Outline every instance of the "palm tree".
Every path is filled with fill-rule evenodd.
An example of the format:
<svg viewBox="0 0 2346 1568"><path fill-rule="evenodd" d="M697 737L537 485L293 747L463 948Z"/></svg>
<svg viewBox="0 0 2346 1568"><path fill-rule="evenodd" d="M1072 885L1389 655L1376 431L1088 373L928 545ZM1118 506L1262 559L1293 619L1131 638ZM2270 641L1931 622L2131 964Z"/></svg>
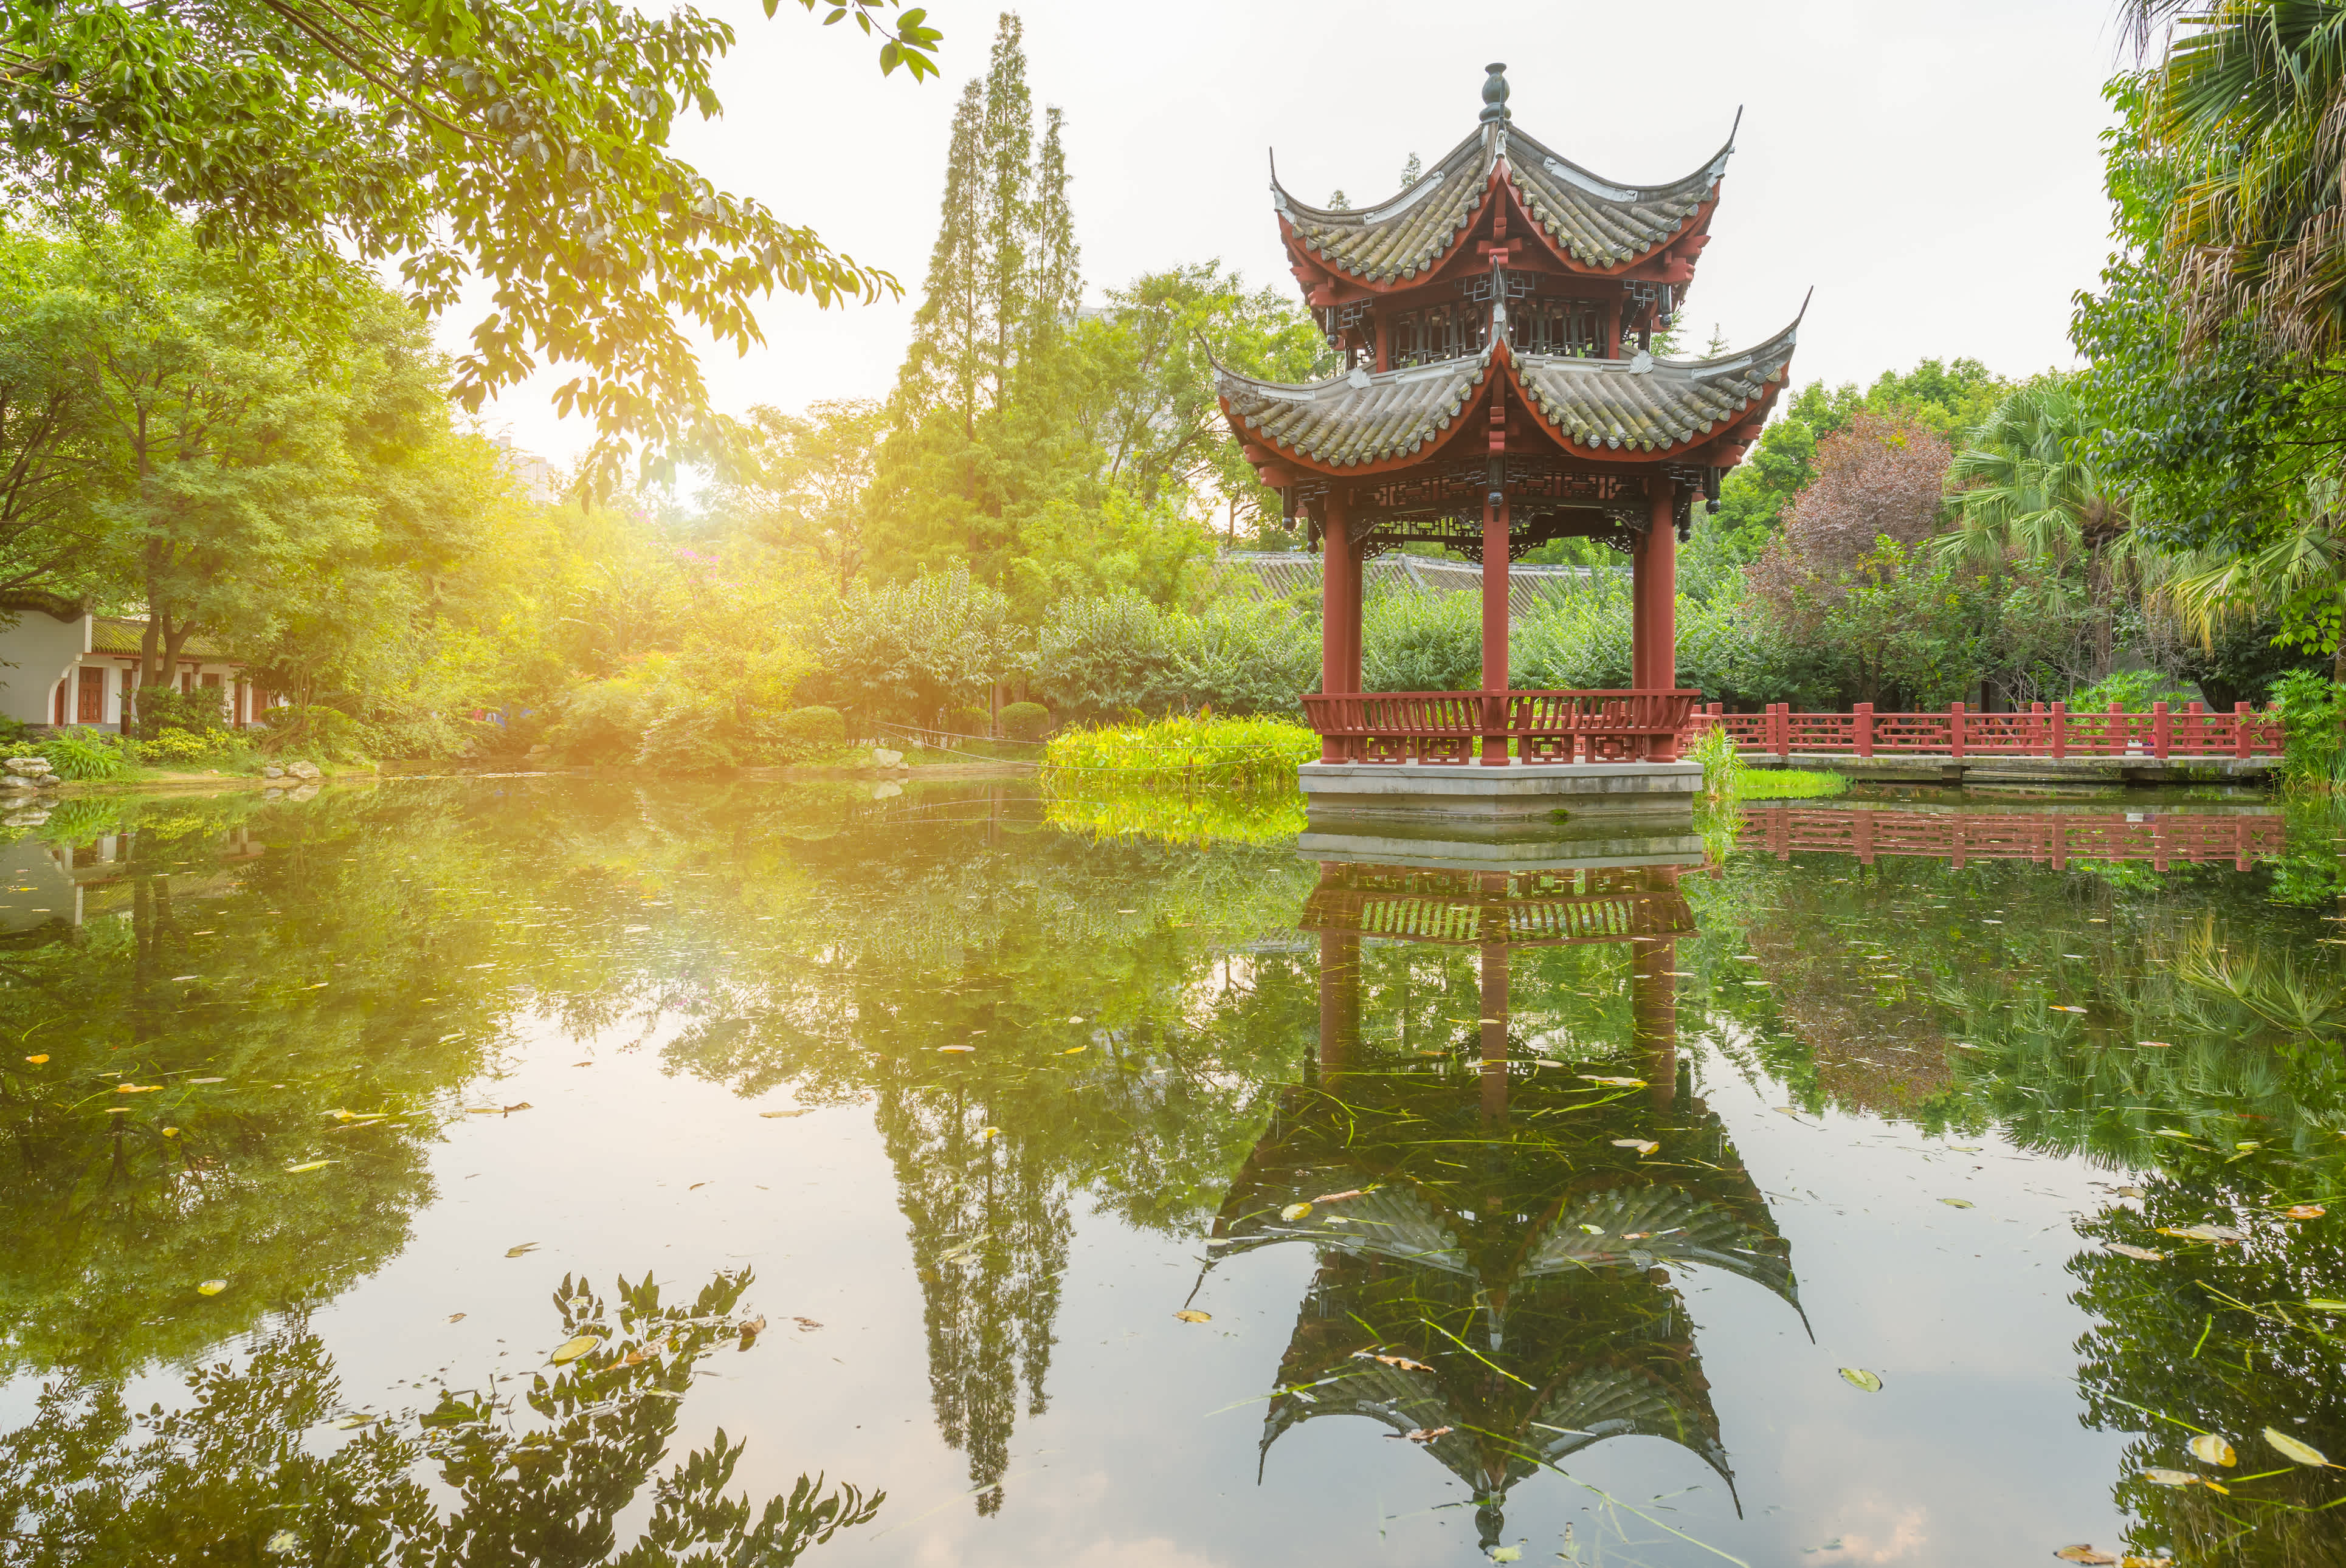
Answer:
<svg viewBox="0 0 2346 1568"><path fill-rule="evenodd" d="M2179 21L2189 30L2169 36L2163 58L2146 81L2147 147L2179 181L2158 243L2178 286L2188 347L2206 344L2229 323L2252 318L2268 343L2292 358L2318 362L2346 345L2346 4L2321 0L2122 0L2122 14L2145 47L2160 27Z"/></svg>
<svg viewBox="0 0 2346 1568"><path fill-rule="evenodd" d="M2218 630L2229 622L2259 615L2292 622L2319 624L2338 602L2346 575L2346 513L2338 479L2319 475L2308 481L2281 533L2263 547L2247 552L2199 552L2173 558L2170 575L2158 592L2193 635L2210 646ZM2346 682L2346 637L2341 638L2333 657L2332 678Z"/></svg>
<svg viewBox="0 0 2346 1568"><path fill-rule="evenodd" d="M2095 653L2097 668L2106 669L2113 651L2116 589L2136 556L2126 503L2111 494L2090 453L2085 411L2061 382L2045 380L2009 395L1968 436L1949 466L1947 502L1955 509L1955 527L1932 543L1943 558L1994 565L2019 559L2055 568L2050 580L2058 583L2058 569L2082 555L2088 599L2096 607Z"/></svg>

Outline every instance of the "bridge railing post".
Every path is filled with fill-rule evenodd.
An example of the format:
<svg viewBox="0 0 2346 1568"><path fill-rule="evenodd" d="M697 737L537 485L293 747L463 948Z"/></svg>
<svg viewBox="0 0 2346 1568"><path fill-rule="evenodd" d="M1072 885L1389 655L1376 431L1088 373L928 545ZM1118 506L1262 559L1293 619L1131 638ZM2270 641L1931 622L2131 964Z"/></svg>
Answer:
<svg viewBox="0 0 2346 1568"><path fill-rule="evenodd" d="M1949 707L1949 738L1952 757L1961 760L1964 756L1964 727L1965 705L1957 701Z"/></svg>
<svg viewBox="0 0 2346 1568"><path fill-rule="evenodd" d="M1861 758L1869 758L1873 755L1874 737L1874 704L1862 701L1854 706L1854 753Z"/></svg>
<svg viewBox="0 0 2346 1568"><path fill-rule="evenodd" d="M2247 701L2236 702L2233 723L2234 757L2244 761L2250 756L2253 733L2253 723L2250 706Z"/></svg>
<svg viewBox="0 0 2346 1568"><path fill-rule="evenodd" d="M2067 735L2066 728L2067 711L2066 702L2056 701L2051 705L2048 721L2050 755L2056 759L2066 758Z"/></svg>
<svg viewBox="0 0 2346 1568"><path fill-rule="evenodd" d="M2172 726L2168 705L2164 701L2155 701L2152 707L2152 731L2153 755L2162 761L2168 757L2171 744Z"/></svg>
<svg viewBox="0 0 2346 1568"><path fill-rule="evenodd" d="M1780 759L1788 759L1790 752L1789 703L1770 704L1770 727L1773 752Z"/></svg>

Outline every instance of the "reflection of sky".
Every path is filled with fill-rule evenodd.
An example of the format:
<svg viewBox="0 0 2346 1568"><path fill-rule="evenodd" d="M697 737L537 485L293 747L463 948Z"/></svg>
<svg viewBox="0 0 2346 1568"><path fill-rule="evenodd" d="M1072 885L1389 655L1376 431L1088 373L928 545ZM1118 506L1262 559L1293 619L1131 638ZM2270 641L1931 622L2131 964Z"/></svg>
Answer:
<svg viewBox="0 0 2346 1568"><path fill-rule="evenodd" d="M23 932L53 923L78 924L81 894L69 868L70 851L28 835L0 845L0 932Z"/></svg>
<svg viewBox="0 0 2346 1568"><path fill-rule="evenodd" d="M1197 1301L1212 1323L1176 1323L1203 1248L1079 1208L1043 1416L1020 1418L1000 1517L974 1517L964 1457L940 1441L931 1414L919 1293L891 1170L862 1105L770 1121L719 1086L658 1071L655 1048L617 1054L563 1041L550 1025L525 1038L508 1077L481 1097L533 1110L459 1123L434 1159L441 1199L419 1216L403 1255L317 1316L353 1401L417 1402L406 1383L440 1367L459 1386L535 1365L551 1340L550 1292L564 1270L657 1277L688 1296L716 1269L749 1263L760 1273L746 1305L773 1324L753 1352L714 1354L678 1431L676 1452L719 1428L751 1440L736 1482L762 1498L811 1470L890 1492L879 1523L839 1537L809 1563L1201 1565L1321 1560L1397 1563L1474 1560L1473 1511L1454 1478L1367 1420L1311 1421L1284 1436L1254 1479L1262 1405L1313 1270L1308 1248L1274 1248L1223 1261ZM1789 1238L1818 1343L1758 1284L1700 1269L1680 1280L1746 1509L1741 1523L1697 1456L1655 1438L1605 1441L1574 1461L1580 1479L1751 1562L1845 1561L1949 1564L2034 1558L2072 1540L2116 1541L2108 1497L2121 1439L2078 1427L2070 1346L2086 1324L2067 1298L2068 1215L2094 1199L2083 1166L2020 1159L1994 1144L1964 1156L1861 1117L1795 1125L1726 1073L1708 1074L1708 1091ZM1593 1496L1561 1477L1536 1476L1510 1495L1506 1537L1549 1561L1570 1522L1580 1543L1604 1540ZM1649 1563L1718 1561L1628 1519ZM1878 1371L1886 1389L1868 1396L1839 1380L1844 1364Z"/></svg>

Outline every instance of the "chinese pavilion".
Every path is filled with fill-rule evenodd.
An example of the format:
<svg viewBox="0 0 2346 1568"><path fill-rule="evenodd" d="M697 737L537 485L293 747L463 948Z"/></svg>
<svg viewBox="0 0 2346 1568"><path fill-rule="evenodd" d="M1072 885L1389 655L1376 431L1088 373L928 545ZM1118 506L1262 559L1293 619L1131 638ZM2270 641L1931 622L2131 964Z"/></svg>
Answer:
<svg viewBox="0 0 2346 1568"><path fill-rule="evenodd" d="M1271 184L1283 241L1306 301L1346 369L1331 380L1293 386L1219 372L1219 402L1249 460L1324 555L1321 691L1304 699L1329 764L1464 764L1477 749L1481 765L1670 762L1697 694L1675 689L1675 545L1687 535L1694 497L1717 498L1720 478L1756 438L1785 380L1799 322L1748 352L1697 361L1657 357L1652 341L1681 311L1708 232L1732 142L1688 177L1658 185L1629 185L1592 175L1513 127L1504 65L1489 66L1478 129L1394 198L1360 211L1321 210ZM1507 562L1543 543L1572 535L1596 539L1633 563L1632 691L1509 691ZM1362 562L1411 541L1438 544L1484 564L1481 692L1365 694L1360 690Z"/></svg>
<svg viewBox="0 0 2346 1568"><path fill-rule="evenodd" d="M1733 1473L1681 1289L1706 1272L1749 1279L1800 1312L1789 1243L1677 1051L1674 942L1696 928L1668 860L1520 871L1325 861L1300 924L1320 938L1321 1021L1316 1080L1290 1087L1229 1188L1210 1233L1209 1267L1268 1247L1309 1247L1317 1264L1278 1369L1260 1441L1261 1456L1299 1423L1332 1415L1366 1418L1423 1450L1471 1490L1484 1549L1500 1544L1507 1493L1528 1477L1617 1436L1658 1436L1691 1454L1733 1492ZM1509 955L1577 949L1581 979L1614 974L1628 1006L1579 1011L1583 1024L1515 1042ZM1477 1013L1473 1034L1454 1027L1455 993L1408 984L1409 948L1474 952ZM1376 1029L1362 1030L1363 990L1382 1002ZM1364 941L1383 951L1373 980L1364 974Z"/></svg>

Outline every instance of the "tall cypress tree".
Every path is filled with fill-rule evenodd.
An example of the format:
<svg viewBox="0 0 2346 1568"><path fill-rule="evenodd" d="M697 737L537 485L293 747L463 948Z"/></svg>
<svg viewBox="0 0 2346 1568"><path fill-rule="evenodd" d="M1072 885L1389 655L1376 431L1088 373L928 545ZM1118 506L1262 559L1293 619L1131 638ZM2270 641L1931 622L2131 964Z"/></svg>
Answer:
<svg viewBox="0 0 2346 1568"><path fill-rule="evenodd" d="M1046 130L1035 180L1034 287L1030 303L1030 328L1038 344L1067 331L1081 300L1080 250L1075 235L1068 190L1069 180L1063 146L1064 112L1052 105L1046 109Z"/></svg>
<svg viewBox="0 0 2346 1568"><path fill-rule="evenodd" d="M1015 12L1001 15L984 87L984 275L991 354L988 368L992 407L998 412L1005 402L1020 349L1031 265L1030 244L1035 218L1034 129L1021 20Z"/></svg>
<svg viewBox="0 0 2346 1568"><path fill-rule="evenodd" d="M965 85L953 124L940 227L933 249L923 300L913 318L913 337L900 376L895 400L897 417L906 425L916 424L943 408L957 414L965 439L974 440L984 331L982 320L986 294L980 249L985 226L985 191L983 175L986 126L980 84L974 80Z"/></svg>

